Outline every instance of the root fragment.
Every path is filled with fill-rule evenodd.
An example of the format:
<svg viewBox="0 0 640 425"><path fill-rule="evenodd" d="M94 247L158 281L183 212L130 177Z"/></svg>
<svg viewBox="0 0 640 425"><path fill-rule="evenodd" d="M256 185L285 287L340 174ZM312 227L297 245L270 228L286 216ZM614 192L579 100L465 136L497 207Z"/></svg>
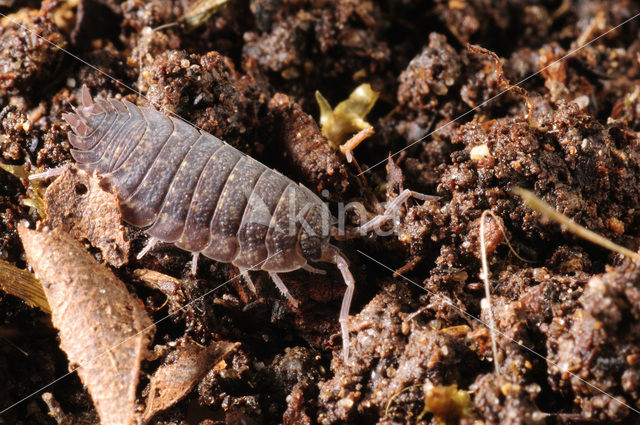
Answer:
<svg viewBox="0 0 640 425"><path fill-rule="evenodd" d="M522 198L526 205L542 214L544 216L564 226L572 233L595 244L607 249L625 256L640 264L640 254L617 244L580 225L564 215L560 213L548 204L539 198L532 192L516 186L513 191Z"/></svg>
<svg viewBox="0 0 640 425"><path fill-rule="evenodd" d="M527 113L525 117L526 122L530 122L534 111L534 105L532 100L527 91L519 85L512 85L504 76L502 64L498 56L493 52L480 46L468 44L467 47L470 52L473 53L489 56L494 59L496 66L497 82L505 88L505 91L513 91L521 95L525 99L527 107Z"/></svg>

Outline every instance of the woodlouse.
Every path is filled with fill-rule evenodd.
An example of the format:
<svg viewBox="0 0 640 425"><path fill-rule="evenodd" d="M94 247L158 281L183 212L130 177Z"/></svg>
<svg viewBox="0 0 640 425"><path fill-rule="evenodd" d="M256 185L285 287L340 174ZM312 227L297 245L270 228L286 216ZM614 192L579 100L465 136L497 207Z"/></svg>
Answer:
<svg viewBox="0 0 640 425"><path fill-rule="evenodd" d="M344 354L348 353L348 312L354 289L354 281L345 258L338 249L329 243L331 216L326 205L313 192L274 170L270 169L217 138L177 118L170 117L150 107L139 107L125 100L107 99L93 99L85 85L82 89L82 106L63 116L74 132L69 137L72 155L81 169L100 175L102 184L116 192L120 200L123 219L134 226L145 227L151 238L142 255L157 241L169 242L194 254L194 266L199 253L220 262L234 263L248 278L247 270L263 270L268 272L280 290L293 304L298 305L276 273L302 268L317 271L307 264L310 260L336 264L347 286L340 315Z"/></svg>
<svg viewBox="0 0 640 425"><path fill-rule="evenodd" d="M73 156L81 169L100 176L102 185L115 191L120 199L123 219L134 226L145 227L151 239L139 256L143 255L158 241L168 242L193 253L193 272L199 254L237 266L252 286L247 270L266 270L277 286L293 305L298 305L276 273L303 269L318 273L308 262L327 262L335 264L341 273L347 287L341 305L340 320L345 362L348 356L349 344L347 321L355 283L345 257L330 241L332 217L326 204L310 190L274 170L270 169L217 138L177 118L168 116L150 107L139 107L125 100L107 99L92 99L87 86L82 87L82 106L63 116L74 132L69 135ZM388 220L395 209L411 196L426 200L434 197L405 190L387 207L385 212L346 235L338 232L334 235L346 238L364 234Z"/></svg>

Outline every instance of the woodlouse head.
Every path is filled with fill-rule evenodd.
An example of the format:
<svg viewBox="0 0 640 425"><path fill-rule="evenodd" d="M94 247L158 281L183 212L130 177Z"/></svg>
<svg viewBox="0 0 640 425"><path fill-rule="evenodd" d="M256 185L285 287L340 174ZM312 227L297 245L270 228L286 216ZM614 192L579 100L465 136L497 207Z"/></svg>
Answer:
<svg viewBox="0 0 640 425"><path fill-rule="evenodd" d="M319 203L312 206L306 216L299 237L299 246L303 256L308 260L313 261L317 261L321 259L326 248L329 244L331 221L332 218L327 206L325 204Z"/></svg>

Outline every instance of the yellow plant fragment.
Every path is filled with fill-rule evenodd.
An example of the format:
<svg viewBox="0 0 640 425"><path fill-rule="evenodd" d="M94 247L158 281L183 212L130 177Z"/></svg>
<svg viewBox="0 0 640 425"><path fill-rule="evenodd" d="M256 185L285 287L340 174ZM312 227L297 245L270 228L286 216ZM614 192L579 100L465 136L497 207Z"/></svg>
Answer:
<svg viewBox="0 0 640 425"><path fill-rule="evenodd" d="M0 168L13 176L23 182L23 183L27 189L27 198L22 199L20 203L26 207L32 208L37 211L40 218L44 218L47 216L44 210L44 202L42 198L44 195L44 189L38 182L32 182L29 178L29 173L25 170L24 165L16 165L0 163Z"/></svg>
<svg viewBox="0 0 640 425"><path fill-rule="evenodd" d="M0 168L7 172L11 174L15 177L19 179L28 179L28 174L25 169L23 165L16 165L0 163Z"/></svg>
<svg viewBox="0 0 640 425"><path fill-rule="evenodd" d="M41 218L45 218L46 214L44 210L44 204L43 200L44 190L39 183L32 182L29 178L29 174L25 169L24 165L16 165L0 163L0 169L5 171L24 182L26 181L25 185L27 185L27 198L22 199L21 204L28 207L36 210Z"/></svg>
<svg viewBox="0 0 640 425"><path fill-rule="evenodd" d="M323 135L328 139L330 144L334 149L338 149L351 135L372 126L364 119L370 111L380 95L372 89L370 84L366 83L359 86L351 93L348 99L341 102L333 109L325 97L317 90L315 94L320 110L320 123Z"/></svg>
<svg viewBox="0 0 640 425"><path fill-rule="evenodd" d="M22 299L31 307L37 307L46 313L52 313L42 286L36 277L31 273L25 270L20 269L8 262L0 260L0 287L6 293Z"/></svg>
<svg viewBox="0 0 640 425"><path fill-rule="evenodd" d="M423 410L417 418L418 423L426 413L430 413L434 415L435 423L441 425L458 424L462 418L471 418L471 412L470 408L471 402L469 392L464 390L458 390L457 385L443 386L435 386L428 382L425 386L425 405Z"/></svg>

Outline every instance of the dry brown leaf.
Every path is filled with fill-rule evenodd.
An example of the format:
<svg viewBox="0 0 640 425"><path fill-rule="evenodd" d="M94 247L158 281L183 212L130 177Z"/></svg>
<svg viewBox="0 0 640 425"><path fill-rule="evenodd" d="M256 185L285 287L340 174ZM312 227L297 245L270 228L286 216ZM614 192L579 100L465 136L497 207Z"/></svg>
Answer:
<svg viewBox="0 0 640 425"><path fill-rule="evenodd" d="M158 413L170 407L187 395L206 373L239 346L239 343L234 343L223 341L217 341L207 347L203 347L191 341L186 341L178 346L176 350L167 356L165 363L157 370L151 379L146 409L143 418L145 423Z"/></svg>
<svg viewBox="0 0 640 425"><path fill-rule="evenodd" d="M59 331L61 347L67 354L71 367L78 366L78 374L92 397L102 425L128 425L133 423L137 416L135 412L136 390L141 361L147 356L147 346L154 334L154 327L137 298L128 292L125 285L105 266L97 263L78 241L59 229L34 231L21 224L18 228L29 263L33 268L44 289L52 311L52 322Z"/></svg>
<svg viewBox="0 0 640 425"><path fill-rule="evenodd" d="M41 284L34 275L25 270L20 269L8 262L0 260L0 288L8 294L18 297L25 301L30 307L39 307L44 313L51 313L47 299Z"/></svg>
<svg viewBox="0 0 640 425"><path fill-rule="evenodd" d="M73 168L67 168L46 190L44 199L45 203L45 210L51 227L62 229L78 239L86 239L94 246L100 249L106 261L115 267L119 267L127 263L129 252L129 243L125 238L125 233L116 195L110 193L104 190L99 186L98 179L80 170Z"/></svg>

